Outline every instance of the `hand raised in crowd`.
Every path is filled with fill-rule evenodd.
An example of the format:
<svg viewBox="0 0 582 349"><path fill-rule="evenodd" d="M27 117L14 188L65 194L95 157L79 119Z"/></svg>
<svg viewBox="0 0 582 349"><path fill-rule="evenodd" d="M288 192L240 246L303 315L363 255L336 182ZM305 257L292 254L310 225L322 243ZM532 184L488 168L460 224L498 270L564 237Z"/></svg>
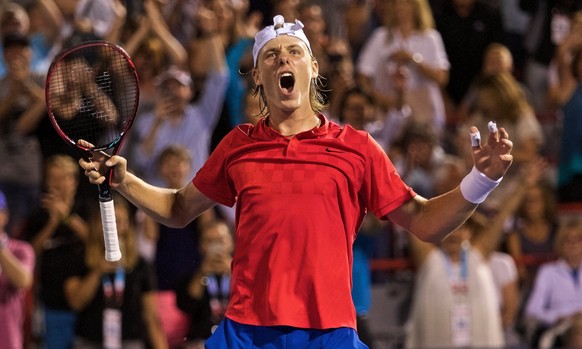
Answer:
<svg viewBox="0 0 582 349"><path fill-rule="evenodd" d="M152 28L156 26L165 26L166 22L160 10L159 6L155 1L149 0L145 0L143 5L146 17L149 21Z"/></svg>
<svg viewBox="0 0 582 349"><path fill-rule="evenodd" d="M42 196L41 201L41 206L46 209L50 216L50 219L55 222L60 222L66 219L70 214L72 209L71 205L68 201L63 199L56 190L50 190Z"/></svg>
<svg viewBox="0 0 582 349"><path fill-rule="evenodd" d="M202 35L207 35L218 32L218 23L216 14L211 10L207 7L201 6L198 10L196 14L196 19L198 24L198 28Z"/></svg>
<svg viewBox="0 0 582 349"><path fill-rule="evenodd" d="M248 14L249 6L249 0L236 0L232 1L235 14L240 20L236 20L237 23L240 23L241 27L239 29L242 36L245 37L254 38L255 34L259 31L262 24L263 18L263 14L258 11L254 11Z"/></svg>
<svg viewBox="0 0 582 349"><path fill-rule="evenodd" d="M155 106L155 112L156 120L159 121L167 120L169 118L173 116L177 116L181 115L184 111L184 106L183 108L182 103L178 103L176 97L169 94L169 95L159 98Z"/></svg>

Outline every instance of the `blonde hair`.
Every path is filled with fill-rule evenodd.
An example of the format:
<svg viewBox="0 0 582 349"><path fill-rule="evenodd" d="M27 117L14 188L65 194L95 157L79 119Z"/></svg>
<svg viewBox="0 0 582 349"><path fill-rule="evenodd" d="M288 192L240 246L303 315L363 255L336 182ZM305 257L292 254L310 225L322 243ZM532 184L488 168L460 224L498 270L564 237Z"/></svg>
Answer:
<svg viewBox="0 0 582 349"><path fill-rule="evenodd" d="M175 157L181 161L186 162L191 166L192 159L189 150L185 147L175 144L174 144L165 148L160 154L157 159L156 164L159 170L169 158Z"/></svg>
<svg viewBox="0 0 582 349"><path fill-rule="evenodd" d="M414 26L416 30L423 32L427 30L435 28L434 18L429 4L427 0L408 0L411 4L414 11ZM387 6L386 22L386 26L390 29L397 27L398 19L394 14L394 12L391 7L392 6ZM393 6L395 1L393 0L389 4Z"/></svg>
<svg viewBox="0 0 582 349"><path fill-rule="evenodd" d="M494 99L496 104L503 111L502 116L504 119L514 123L526 112L530 112L532 108L527 101L521 87L512 75L506 72L502 72L481 77L476 83L476 87L478 91L484 91L489 92Z"/></svg>
<svg viewBox="0 0 582 349"><path fill-rule="evenodd" d="M113 195L115 210L126 210L128 217L128 229L124 232L119 231L119 240L122 257L120 261L121 265L128 271L133 270L137 264L139 258L137 248L135 225L131 207L128 201L119 194L114 193ZM100 211L96 208L91 216L90 232L85 244L85 263L90 268L95 268L103 261L105 253Z"/></svg>
<svg viewBox="0 0 582 349"><path fill-rule="evenodd" d="M511 66L513 66L513 56L511 52L508 47L502 44L494 42L494 43L489 44L486 48L484 53L484 57L486 58L493 53L498 53L502 55L506 58L507 58ZM487 59L484 59L484 63L485 61Z"/></svg>
<svg viewBox="0 0 582 349"><path fill-rule="evenodd" d="M61 168L71 173L77 178L79 177L79 167L76 161L70 156L62 154L57 154L49 157L45 162L44 166L45 172L45 176L49 169L56 167Z"/></svg>

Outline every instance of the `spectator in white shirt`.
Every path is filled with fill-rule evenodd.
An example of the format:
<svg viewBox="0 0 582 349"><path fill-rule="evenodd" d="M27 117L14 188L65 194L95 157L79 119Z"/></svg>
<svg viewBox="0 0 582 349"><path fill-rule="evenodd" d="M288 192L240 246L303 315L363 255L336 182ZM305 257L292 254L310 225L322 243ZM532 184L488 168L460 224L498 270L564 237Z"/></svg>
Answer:
<svg viewBox="0 0 582 349"><path fill-rule="evenodd" d="M582 312L582 286L581 282L582 252L582 219L574 218L563 223L559 229L555 243L555 248L559 257L556 261L548 262L540 267L531 293L527 301L525 312L526 318L535 321L540 329L554 327L576 315Z"/></svg>

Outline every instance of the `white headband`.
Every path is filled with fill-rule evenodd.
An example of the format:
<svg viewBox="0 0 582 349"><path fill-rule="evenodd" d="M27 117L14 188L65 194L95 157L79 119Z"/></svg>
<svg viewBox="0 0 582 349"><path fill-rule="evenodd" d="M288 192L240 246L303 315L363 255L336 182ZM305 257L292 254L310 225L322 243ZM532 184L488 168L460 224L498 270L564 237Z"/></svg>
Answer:
<svg viewBox="0 0 582 349"><path fill-rule="evenodd" d="M253 57L254 65L256 68L259 51L266 43L280 35L290 35L296 37L304 42L311 53L310 43L302 29L305 26L299 20L295 20L295 23L284 23L284 16L278 15L273 18L274 24L266 27L255 35L255 42L253 48ZM275 29L276 26L279 29Z"/></svg>

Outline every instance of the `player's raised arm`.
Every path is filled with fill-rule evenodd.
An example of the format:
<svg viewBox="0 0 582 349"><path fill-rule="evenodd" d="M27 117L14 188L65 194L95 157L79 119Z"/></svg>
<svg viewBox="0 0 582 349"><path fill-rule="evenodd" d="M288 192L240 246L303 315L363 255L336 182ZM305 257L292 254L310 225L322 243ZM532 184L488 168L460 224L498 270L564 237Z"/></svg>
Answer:
<svg viewBox="0 0 582 349"><path fill-rule="evenodd" d="M511 150L513 145L507 133L504 128L497 129L490 126L488 138L482 145L480 133L476 127L471 127L471 137L474 166L470 173L463 179L460 185L451 191L439 196L429 199L417 196L399 208L388 214L387 218L409 231L422 240L437 243L458 227L473 213L477 206L485 200L488 195L499 183L511 164L512 160Z"/></svg>
<svg viewBox="0 0 582 349"><path fill-rule="evenodd" d="M113 172L110 184L112 188L119 192L135 205L155 220L164 225L175 227L183 227L208 209L217 204L205 196L190 182L184 187L180 189L170 189L157 187L147 183L133 174L127 171L127 160L119 155L110 157L100 152L94 152L90 161L80 158L79 163L92 184L101 184L106 180L105 173L112 167ZM83 146L91 149L91 144L85 142Z"/></svg>

